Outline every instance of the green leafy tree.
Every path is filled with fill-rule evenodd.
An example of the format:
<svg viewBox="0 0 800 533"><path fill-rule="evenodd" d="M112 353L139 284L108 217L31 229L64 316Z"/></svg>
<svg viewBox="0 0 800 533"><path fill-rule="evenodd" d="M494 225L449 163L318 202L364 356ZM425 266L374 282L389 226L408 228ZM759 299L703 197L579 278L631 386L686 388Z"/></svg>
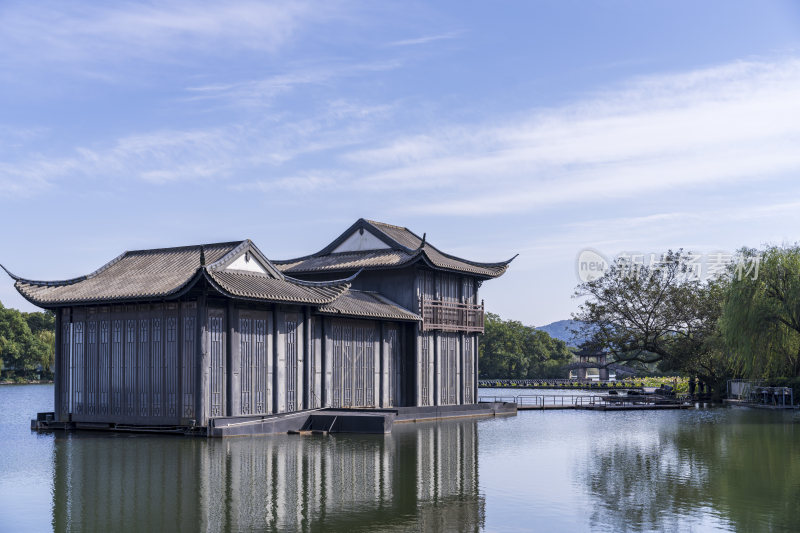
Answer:
<svg viewBox="0 0 800 533"><path fill-rule="evenodd" d="M54 317L48 313L23 313L14 309L5 309L0 302L0 360L2 360L2 376L29 379L39 376L47 378L51 377L55 350ZM31 330L30 322L37 328L36 332Z"/></svg>
<svg viewBox="0 0 800 533"><path fill-rule="evenodd" d="M590 338L589 347L611 353L610 361L635 366L651 366L656 363L663 370L679 371L697 375L718 389L727 371L727 362L719 335L718 323L727 281L722 278L703 283L692 274L691 258L681 250L667 252L656 266L635 264L625 259L617 260L603 276L579 285L575 296L588 298L574 317L581 323L581 334Z"/></svg>
<svg viewBox="0 0 800 533"><path fill-rule="evenodd" d="M487 313L485 320L485 331L481 339L479 351L480 363L480 373L482 378L502 378L515 379L565 377L563 368L570 360L572 355L564 342L550 337L547 333L513 320L502 320L497 314Z"/></svg>
<svg viewBox="0 0 800 533"><path fill-rule="evenodd" d="M39 342L43 349L41 356L40 362L42 369L42 378L52 379L53 375L53 371L55 364L55 334L54 330L40 330L37 335Z"/></svg>
<svg viewBox="0 0 800 533"><path fill-rule="evenodd" d="M796 244L788 247L768 246L764 250L744 249L740 251L745 264L757 265L757 270L751 267L746 270L732 268L730 287L724 302L723 313L720 321L722 334L738 368L745 375L753 378L800 377L800 247Z"/></svg>

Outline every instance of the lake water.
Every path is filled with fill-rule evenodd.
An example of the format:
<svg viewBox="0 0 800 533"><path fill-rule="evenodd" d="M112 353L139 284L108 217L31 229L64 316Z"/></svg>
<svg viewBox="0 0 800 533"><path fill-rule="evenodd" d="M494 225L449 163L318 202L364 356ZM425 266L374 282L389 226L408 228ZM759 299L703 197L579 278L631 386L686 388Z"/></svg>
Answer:
<svg viewBox="0 0 800 533"><path fill-rule="evenodd" d="M800 520L800 412L780 413L734 408L639 412L527 411L515 417L397 425L392 435L279 436L214 440L93 433L37 435L29 430L29 420L38 411L52 410L52 385L0 386L0 531L350 531L797 531Z"/></svg>

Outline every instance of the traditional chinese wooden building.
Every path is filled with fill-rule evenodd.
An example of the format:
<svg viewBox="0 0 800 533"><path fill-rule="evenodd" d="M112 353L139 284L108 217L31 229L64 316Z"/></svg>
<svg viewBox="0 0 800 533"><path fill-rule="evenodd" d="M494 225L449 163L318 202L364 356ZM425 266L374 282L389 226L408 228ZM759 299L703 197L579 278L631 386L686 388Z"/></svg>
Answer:
<svg viewBox="0 0 800 533"><path fill-rule="evenodd" d="M57 318L55 404L55 421L123 427L210 427L215 419L286 413L319 408L385 408L474 404L477 398L477 335L483 331L483 303L477 298L481 282L502 275L510 262L478 263L443 253L406 228L360 219L320 252L292 260L270 261L250 240L172 248L126 252L91 274L64 281L33 281L11 274L18 291L35 305L55 311Z"/></svg>

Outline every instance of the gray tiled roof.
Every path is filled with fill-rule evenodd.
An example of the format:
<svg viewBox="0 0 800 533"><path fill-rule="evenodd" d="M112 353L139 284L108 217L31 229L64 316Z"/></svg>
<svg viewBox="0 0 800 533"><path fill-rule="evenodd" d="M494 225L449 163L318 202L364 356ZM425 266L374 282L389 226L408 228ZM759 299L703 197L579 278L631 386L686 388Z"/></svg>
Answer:
<svg viewBox="0 0 800 533"><path fill-rule="evenodd" d="M204 276L222 292L234 297L271 301L316 304L330 303L350 286L349 280L318 283L310 283L286 277L269 262L250 240L235 242L126 252L91 274L65 281L33 281L14 276L16 289L27 299L40 307L55 307L64 305L137 301L177 297ZM268 274L261 274L223 270L233 259L244 251L252 252L268 270Z"/></svg>
<svg viewBox="0 0 800 533"><path fill-rule="evenodd" d="M324 249L315 254L290 260L272 261L277 268L288 274L299 274L319 272L344 272L360 269L372 269L395 268L421 261L435 268L468 273L487 278L498 277L506 271L511 260L495 263L481 263L467 260L442 252L406 228L369 220L361 219L352 226ZM392 248L390 249L332 253L334 249L358 228L367 228Z"/></svg>
<svg viewBox="0 0 800 533"><path fill-rule="evenodd" d="M338 253L316 257L310 256L286 262L275 261L276 267L286 273L321 271L329 271L354 270L363 268L380 267L384 266L391 267L404 264L411 260L413 254L405 251L385 250Z"/></svg>
<svg viewBox="0 0 800 533"><path fill-rule="evenodd" d="M15 286L24 297L35 304L44 307L78 303L106 302L166 297L177 293L189 283L201 267L201 254L208 261L217 261L241 243L235 242L174 248L134 251L126 252L91 274L70 280L52 282L34 281L15 277Z"/></svg>
<svg viewBox="0 0 800 533"><path fill-rule="evenodd" d="M417 321L422 320L420 316L404 308L380 294L375 292L369 292L350 289L331 303L318 309L319 313L351 316L370 317L396 320Z"/></svg>
<svg viewBox="0 0 800 533"><path fill-rule="evenodd" d="M497 277L503 274L507 269L512 259L507 261L495 263L481 263L465 260L445 253L426 243L422 248L422 252L433 265L439 268L466 272L489 277Z"/></svg>
<svg viewBox="0 0 800 533"><path fill-rule="evenodd" d="M350 287L348 280L333 284L311 285L302 284L298 280L272 278L261 274L240 272L208 270L208 274L214 284L224 292L236 297L258 300L315 304L327 304L332 302Z"/></svg>
<svg viewBox="0 0 800 533"><path fill-rule="evenodd" d="M376 221L366 220L366 222L403 246L412 250L418 248L422 242L422 239L407 228Z"/></svg>

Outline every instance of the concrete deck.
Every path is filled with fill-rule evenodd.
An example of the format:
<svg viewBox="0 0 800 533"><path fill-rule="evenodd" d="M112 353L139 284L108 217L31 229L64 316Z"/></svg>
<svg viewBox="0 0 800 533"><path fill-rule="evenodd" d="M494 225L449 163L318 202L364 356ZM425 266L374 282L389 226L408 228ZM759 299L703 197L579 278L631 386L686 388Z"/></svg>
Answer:
<svg viewBox="0 0 800 533"><path fill-rule="evenodd" d="M299 434L355 433L378 434L391 433L394 423L409 423L471 417L513 416L517 414L517 406L512 403L497 402L463 405L412 407L404 407L385 409L354 408L350 409L325 408L278 414L229 417L218 417L210 419L208 427L154 426L142 426L99 423L53 422L51 413L41 413L31 423L31 429L36 431L73 430L115 431L224 437L294 433Z"/></svg>

